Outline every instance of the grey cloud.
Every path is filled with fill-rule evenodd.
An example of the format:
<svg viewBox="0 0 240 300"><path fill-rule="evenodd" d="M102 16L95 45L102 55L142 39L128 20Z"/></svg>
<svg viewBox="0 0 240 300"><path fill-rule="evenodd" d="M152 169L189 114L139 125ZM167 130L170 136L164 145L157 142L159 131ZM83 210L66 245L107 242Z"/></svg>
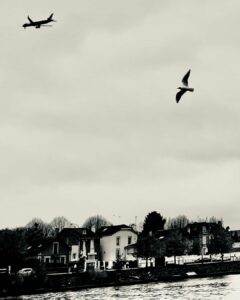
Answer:
<svg viewBox="0 0 240 300"><path fill-rule="evenodd" d="M23 224L36 215L48 221L59 213L79 224L97 209L108 218L118 211L122 217L121 222L130 222L135 215L142 219L151 210L158 210L168 217L183 213L192 216L211 214L226 217L225 223L237 223L237 219L231 220L230 212L224 211L224 198L234 205L239 197L237 185L239 181L239 118L238 83L240 65L238 58L239 40L236 35L238 3L228 4L224 1L181 2L171 1L73 1L71 5L58 1L34 3L28 0L21 2L2 2L4 14L2 19L0 61L1 65L0 131L1 167L0 173L1 191L0 196L5 216L14 208L23 212L13 220L1 215L2 225ZM47 15L49 10L54 11L59 22L49 29L24 31L20 26L27 14L39 17ZM175 102L175 91L188 67L192 69L190 81L196 91L186 96L178 106Z"/></svg>

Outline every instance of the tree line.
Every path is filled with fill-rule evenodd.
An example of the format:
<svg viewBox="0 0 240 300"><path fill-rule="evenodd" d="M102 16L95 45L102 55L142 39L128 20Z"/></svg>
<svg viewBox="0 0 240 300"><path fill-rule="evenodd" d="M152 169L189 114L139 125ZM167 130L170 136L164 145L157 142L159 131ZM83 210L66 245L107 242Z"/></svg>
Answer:
<svg viewBox="0 0 240 300"><path fill-rule="evenodd" d="M45 223L42 219L34 218L23 227L12 229L4 229L0 230L0 267L6 267L9 265L16 269L23 265L26 254L29 246L39 244L43 241L49 238L57 236L55 235L64 228L75 228L80 227L76 224L71 222L63 216L59 216L54 218L50 223ZM82 227L91 229L94 224L97 231L102 225L103 226L113 225L103 217L99 215L88 218L83 224Z"/></svg>
<svg viewBox="0 0 240 300"><path fill-rule="evenodd" d="M166 220L160 213L153 211L148 214L145 218L142 231L140 232L136 246L137 251L136 252L138 257L143 257L146 261L146 266L147 268L149 258L161 258L165 256L173 256L176 264L176 257L186 254L199 254L199 248L192 247L191 240L187 231L184 231L187 225L194 222L189 220L186 216L182 215ZM221 254L223 261L223 255L231 250L232 240L229 231L229 227L223 228L223 220L215 217L202 219L198 218L197 223L210 223L214 225L211 229L211 239L208 245L208 255L217 254ZM161 232L166 228L166 232L161 235Z"/></svg>
<svg viewBox="0 0 240 300"><path fill-rule="evenodd" d="M37 244L50 237L55 237L58 232L65 228L75 228L79 227L78 225L69 221L64 216L54 218L50 223L47 223L38 218L34 218L23 227L12 229L4 229L0 230L0 267L10 265L16 266L16 268L23 263L29 245ZM161 257L164 255L182 255L188 246L188 241L184 237L180 238L180 235L175 231L163 241L156 236L156 232L159 230L168 229L183 229L190 221L186 216L182 215L166 220L160 213L153 211L146 216L139 234L137 246L138 252L138 256L146 258L146 262L151 257ZM88 217L82 225L82 227L97 230L103 226L109 226L113 224L100 215ZM224 252L227 248L222 244L228 245L227 241L228 237L224 236L225 232L221 227L215 234L216 237L214 242L212 243L210 251L213 253L219 251ZM219 219L213 217L211 218L201 220L218 223Z"/></svg>

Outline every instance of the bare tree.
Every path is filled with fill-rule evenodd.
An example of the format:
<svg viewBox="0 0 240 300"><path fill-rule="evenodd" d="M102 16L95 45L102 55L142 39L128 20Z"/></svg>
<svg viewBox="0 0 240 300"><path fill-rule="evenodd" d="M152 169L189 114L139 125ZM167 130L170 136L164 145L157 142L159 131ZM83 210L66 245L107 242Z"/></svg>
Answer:
<svg viewBox="0 0 240 300"><path fill-rule="evenodd" d="M26 228L33 227L37 224L40 225L44 224L44 221L42 219L35 217L37 218L34 218L25 225Z"/></svg>
<svg viewBox="0 0 240 300"><path fill-rule="evenodd" d="M86 228L92 229L94 227L96 231L102 227L105 226L111 226L112 224L102 216L100 215L90 216L83 224L83 227Z"/></svg>
<svg viewBox="0 0 240 300"><path fill-rule="evenodd" d="M60 217L56 217L51 221L50 225L54 228L52 229L58 229L60 231L64 228L76 228L79 226L77 225L72 223L63 216L58 216Z"/></svg>
<svg viewBox="0 0 240 300"><path fill-rule="evenodd" d="M218 218L213 216L209 218L209 222L212 223L216 223L216 224L220 222L222 225L223 227L223 218Z"/></svg>
<svg viewBox="0 0 240 300"><path fill-rule="evenodd" d="M190 222L188 218L184 215L180 215L174 218L169 218L167 222L167 228L170 229L178 229L183 228Z"/></svg>
<svg viewBox="0 0 240 300"><path fill-rule="evenodd" d="M33 218L32 220L27 223L25 227L28 229L34 228L42 231L42 233L44 237L48 237L52 235L53 229L53 227L49 224L44 222L42 219L38 218Z"/></svg>

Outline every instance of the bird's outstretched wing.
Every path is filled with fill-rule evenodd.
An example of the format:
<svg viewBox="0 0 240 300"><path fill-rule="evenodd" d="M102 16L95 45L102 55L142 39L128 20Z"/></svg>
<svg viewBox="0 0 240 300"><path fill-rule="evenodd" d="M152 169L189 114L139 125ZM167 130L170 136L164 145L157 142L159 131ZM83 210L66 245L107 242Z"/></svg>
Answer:
<svg viewBox="0 0 240 300"><path fill-rule="evenodd" d="M176 95L176 102L178 103L180 100L182 96L186 91L184 90L180 90Z"/></svg>
<svg viewBox="0 0 240 300"><path fill-rule="evenodd" d="M185 75L182 80L182 82L184 86L188 86L188 80L191 70L189 70Z"/></svg>

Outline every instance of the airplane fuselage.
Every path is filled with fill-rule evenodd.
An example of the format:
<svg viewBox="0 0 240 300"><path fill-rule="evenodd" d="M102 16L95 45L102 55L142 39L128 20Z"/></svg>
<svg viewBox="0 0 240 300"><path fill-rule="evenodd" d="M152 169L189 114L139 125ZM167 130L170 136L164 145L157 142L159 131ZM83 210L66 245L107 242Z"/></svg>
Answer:
<svg viewBox="0 0 240 300"><path fill-rule="evenodd" d="M42 24L43 25L46 24L52 21L47 20L43 20L41 21L35 21L31 23L26 23L22 26L24 27L28 27L31 26L36 28L40 28Z"/></svg>
<svg viewBox="0 0 240 300"><path fill-rule="evenodd" d="M56 21L52 19L53 14L51 14L50 17L44 20L36 21L34 21L28 16L29 23L27 23L23 24L24 29L25 28L27 27L31 27L40 28L43 24L43 26L51 22L55 22Z"/></svg>

